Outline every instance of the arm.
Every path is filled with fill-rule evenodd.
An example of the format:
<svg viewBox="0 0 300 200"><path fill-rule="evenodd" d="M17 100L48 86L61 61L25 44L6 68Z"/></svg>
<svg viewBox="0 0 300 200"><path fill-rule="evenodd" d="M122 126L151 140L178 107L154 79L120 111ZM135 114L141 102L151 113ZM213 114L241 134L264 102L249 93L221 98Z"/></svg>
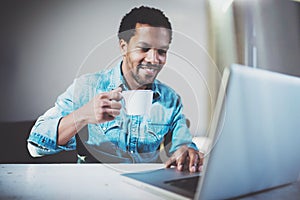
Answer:
<svg viewBox="0 0 300 200"><path fill-rule="evenodd" d="M31 155L34 157L57 153L63 150L72 150L76 149L76 141L74 135L88 123L102 123L111 120L120 113L118 111L121 106L121 104L117 102L121 97L121 95L117 93L122 89L117 89L114 91L99 94L95 96L89 91L94 91L90 85L92 81L88 78L83 77L73 83L57 100L54 107L50 109L44 114L38 118L30 133L28 140L28 149ZM92 101L88 101L91 97ZM117 101L110 101L115 100Z"/></svg>
<svg viewBox="0 0 300 200"><path fill-rule="evenodd" d="M183 171L181 170L187 169L191 172L201 171L203 160L204 155L198 151L197 147L192 141L192 136L186 124L186 119L182 113L183 107L179 97L176 104L174 117L172 127L172 146L169 152L174 152L166 163L166 167L168 168L172 166L176 166L178 170Z"/></svg>
<svg viewBox="0 0 300 200"><path fill-rule="evenodd" d="M100 94L95 97L89 102L85 105L77 110L62 118L59 124L58 129L58 134L57 145L64 145L78 132L85 126L88 124L102 123L113 120L116 116L120 114L121 105L118 101L122 98L120 94L122 88L118 88L110 92Z"/></svg>

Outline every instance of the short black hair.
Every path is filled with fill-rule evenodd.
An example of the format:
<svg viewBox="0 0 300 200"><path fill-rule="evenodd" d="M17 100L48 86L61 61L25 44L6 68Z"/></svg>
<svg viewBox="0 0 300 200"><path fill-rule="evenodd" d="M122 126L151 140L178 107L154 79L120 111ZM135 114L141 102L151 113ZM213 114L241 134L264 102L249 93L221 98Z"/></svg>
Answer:
<svg viewBox="0 0 300 200"><path fill-rule="evenodd" d="M143 24L147 24L154 27L163 27L169 30L170 34L170 41L171 43L172 35L172 29L171 24L169 20L161 10L152 7L140 6L141 7L136 7L134 8L122 18L119 28L118 34L119 40L122 39L128 42L135 33L136 24L139 23Z"/></svg>

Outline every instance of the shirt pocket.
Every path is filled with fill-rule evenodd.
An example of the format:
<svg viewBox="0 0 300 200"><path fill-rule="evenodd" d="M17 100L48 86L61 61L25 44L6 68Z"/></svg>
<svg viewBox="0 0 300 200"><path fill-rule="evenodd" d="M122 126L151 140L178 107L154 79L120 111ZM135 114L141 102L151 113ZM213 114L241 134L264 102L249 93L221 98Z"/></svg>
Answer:
<svg viewBox="0 0 300 200"><path fill-rule="evenodd" d="M115 144L118 144L120 139L120 135L122 126L122 121L120 120L113 120L115 121L108 122L104 124L100 124L102 125L100 126L102 130L106 141L110 141Z"/></svg>
<svg viewBox="0 0 300 200"><path fill-rule="evenodd" d="M169 129L170 126L168 124L148 123L144 133L141 133L138 140L138 152L152 152L157 151L160 144L163 140L164 136L168 133Z"/></svg>

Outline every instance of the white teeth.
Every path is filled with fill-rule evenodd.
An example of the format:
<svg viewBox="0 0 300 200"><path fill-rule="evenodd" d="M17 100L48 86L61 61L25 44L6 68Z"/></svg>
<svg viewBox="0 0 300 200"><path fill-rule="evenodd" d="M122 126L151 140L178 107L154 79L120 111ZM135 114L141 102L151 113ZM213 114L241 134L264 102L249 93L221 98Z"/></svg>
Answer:
<svg viewBox="0 0 300 200"><path fill-rule="evenodd" d="M154 72L156 70L152 68L145 68L145 70L152 72Z"/></svg>

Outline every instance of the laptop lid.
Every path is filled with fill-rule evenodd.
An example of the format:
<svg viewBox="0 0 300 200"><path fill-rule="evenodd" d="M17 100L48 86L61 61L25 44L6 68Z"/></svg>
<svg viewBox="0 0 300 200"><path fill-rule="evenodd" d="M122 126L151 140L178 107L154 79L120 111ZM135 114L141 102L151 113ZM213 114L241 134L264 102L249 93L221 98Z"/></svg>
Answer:
<svg viewBox="0 0 300 200"><path fill-rule="evenodd" d="M299 143L300 139L300 78L290 76L260 69L255 69L250 67L234 64L229 68L225 69L216 107L216 112L212 124L212 128L209 136L212 140L210 151L205 158L204 168L195 199L223 199L235 197L286 184L297 181L300 170L300 147Z"/></svg>

